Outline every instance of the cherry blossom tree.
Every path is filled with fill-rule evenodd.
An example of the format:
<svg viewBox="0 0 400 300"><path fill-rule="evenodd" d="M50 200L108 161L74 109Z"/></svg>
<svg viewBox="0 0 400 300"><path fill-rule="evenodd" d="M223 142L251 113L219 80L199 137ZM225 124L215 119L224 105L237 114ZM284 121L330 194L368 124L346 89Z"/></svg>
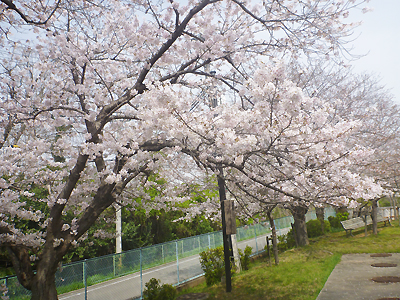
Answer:
<svg viewBox="0 0 400 300"><path fill-rule="evenodd" d="M381 180L387 188L396 191L398 178L396 151L392 151L396 148L399 125L399 108L393 101L392 93L380 84L378 79L369 74L355 74L350 67L339 67L319 62L315 65L309 63L305 66L298 65L294 68L295 80L307 93L325 99L331 103L335 110L332 119L335 123L334 115L344 119L358 120L362 124L349 140L348 144L359 144L375 150L369 161L360 162L356 165L363 169L365 173L372 174Z"/></svg>
<svg viewBox="0 0 400 300"><path fill-rule="evenodd" d="M383 192L382 188L371 178L354 172L352 165L371 156L371 150L355 143L351 147L347 142L353 133L359 129L360 123L355 121L336 119L330 122L335 109L327 101L307 96L292 82L286 78L284 65L278 63L274 65L267 65L255 72L245 84L239 93L253 105L248 110L232 105L221 105L210 110L207 108L188 113L178 111L177 106L180 97L171 92L172 87L158 87L153 93L170 94L169 101L157 104L159 111L151 110L154 115L151 119L161 119L160 111L168 110L174 111L169 120L165 118L156 125L166 133L183 136L179 145L181 151L192 156L199 165L212 170L218 175L225 168L225 180L233 185L231 193L236 190L246 197L247 205L253 213L261 211L261 202L270 202L265 199L265 189L280 193L282 202L292 211L299 245L304 245L308 243L305 224L305 215L310 205L321 203L343 206L355 205L355 199L370 199ZM147 96L154 98L149 90Z"/></svg>
<svg viewBox="0 0 400 300"><path fill-rule="evenodd" d="M295 85L285 80L282 67L270 69L260 63L260 58L322 54L335 56L342 48L341 39L349 34L353 25L344 23L349 11L365 1L264 1L263 5L249 2L213 0L189 1L185 3L170 1L51 1L45 6L42 2L2 0L0 8L1 46L8 51L1 58L1 85L0 222L1 246L7 248L20 283L32 292L32 299L57 299L54 275L63 256L84 237L88 230L107 208L115 204L123 205L136 196L147 197L140 187L152 172L157 171L179 152L190 155L197 163L217 172L219 165L228 168L226 176L268 188L281 193L293 201L303 201L312 197L299 194L303 187L293 184L307 177L306 167L320 155L327 161L333 161L343 154L340 148L321 146L321 140L332 141L352 129L356 124L344 122L326 129L322 126L328 113L324 104L303 96ZM48 197L38 199L33 191L37 187L46 188ZM213 108L207 100L226 99L222 105ZM27 230L18 226L20 219L35 225ZM173 204L175 198L171 196L163 200Z"/></svg>
<svg viewBox="0 0 400 300"><path fill-rule="evenodd" d="M352 168L355 172L372 176L389 192L393 193L397 192L398 170L398 156L397 149L399 129L399 108L393 101L390 91L381 86L376 78L368 74L354 74L350 67L342 68L319 62L315 65L301 66L297 65L294 69L293 76L297 78L298 84L310 94L317 95L331 102L335 110L333 115L345 119L354 119L359 121L362 125L349 136L348 145L359 144L374 150L368 157L353 163ZM374 208L380 197L371 200ZM332 116L332 122L337 121ZM374 227L376 232L376 221Z"/></svg>

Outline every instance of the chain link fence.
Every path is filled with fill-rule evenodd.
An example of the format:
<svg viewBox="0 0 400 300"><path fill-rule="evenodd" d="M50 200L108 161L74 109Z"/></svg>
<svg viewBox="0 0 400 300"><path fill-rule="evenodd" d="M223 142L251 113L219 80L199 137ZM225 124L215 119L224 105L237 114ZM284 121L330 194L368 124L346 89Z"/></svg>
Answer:
<svg viewBox="0 0 400 300"><path fill-rule="evenodd" d="M163 283L177 285L203 275L198 254L206 249L222 246L222 232L218 231L169 242L127 251L118 254L114 254L62 265L56 273L56 283L59 299L69 300L106 299L122 300L129 299L141 299L145 283L152 278L157 278ZM253 255L263 252L266 244L266 237L271 231L269 222L262 222L257 224L237 228L237 234L238 248L243 249L248 245L253 248ZM8 276L0 279L0 283L6 286L8 290L7 296L12 300L30 299L30 292L20 285L16 276ZM290 229L293 222L293 217L285 217L274 220L278 235L286 234ZM306 221L317 218L314 210L306 214ZM325 211L325 218L335 215L335 211L328 207Z"/></svg>

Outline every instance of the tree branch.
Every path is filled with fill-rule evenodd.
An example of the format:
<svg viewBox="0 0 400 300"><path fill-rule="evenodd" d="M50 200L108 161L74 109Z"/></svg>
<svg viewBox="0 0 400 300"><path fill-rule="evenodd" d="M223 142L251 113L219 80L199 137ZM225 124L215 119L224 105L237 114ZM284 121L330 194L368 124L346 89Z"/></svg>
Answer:
<svg viewBox="0 0 400 300"><path fill-rule="evenodd" d="M16 6L13 2L12 0L0 0L2 2L7 6L7 9L15 11L27 24L40 25L45 25L50 19L54 14L58 8L61 2L61 0L58 0L54 8L49 15L45 21L34 21L30 19L18 8Z"/></svg>

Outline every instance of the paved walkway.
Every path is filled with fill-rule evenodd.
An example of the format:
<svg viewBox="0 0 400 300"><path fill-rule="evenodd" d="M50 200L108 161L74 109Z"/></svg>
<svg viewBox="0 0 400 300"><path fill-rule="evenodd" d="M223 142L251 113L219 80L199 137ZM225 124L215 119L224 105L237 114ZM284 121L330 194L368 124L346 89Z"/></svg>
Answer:
<svg viewBox="0 0 400 300"><path fill-rule="evenodd" d="M400 299L400 282L396 283L378 283L370 280L375 277L386 276L400 276L400 253L394 253L390 257L371 257L371 254L349 254L343 255L340 263L335 268L331 274L316 300L375 300L385 298ZM370 264L385 263L397 264L397 267L374 267Z"/></svg>

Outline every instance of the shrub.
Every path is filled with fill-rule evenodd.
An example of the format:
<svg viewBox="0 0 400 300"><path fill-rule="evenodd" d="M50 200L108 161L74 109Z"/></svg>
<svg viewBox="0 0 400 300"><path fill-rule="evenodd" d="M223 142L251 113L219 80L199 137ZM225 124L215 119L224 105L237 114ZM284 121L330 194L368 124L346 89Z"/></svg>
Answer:
<svg viewBox="0 0 400 300"><path fill-rule="evenodd" d="M224 255L224 251L222 246L212 249L208 249L200 253L200 263L203 270L205 274L206 284L210 286L216 283L221 282L221 279L225 272ZM252 252L252 247L246 246L244 252L240 249L238 249L240 257L241 264L244 271L249 269L250 256ZM231 265L231 274L234 274L236 269L234 268L232 263Z"/></svg>
<svg viewBox="0 0 400 300"><path fill-rule="evenodd" d="M279 236L277 236L278 240L278 250L282 252L295 247L295 240L293 234L293 230L291 229L287 234Z"/></svg>
<svg viewBox="0 0 400 300"><path fill-rule="evenodd" d="M341 213L337 213L336 216L339 220L340 221L348 220L349 213L348 212L345 212Z"/></svg>
<svg viewBox="0 0 400 300"><path fill-rule="evenodd" d="M177 293L176 288L171 285L167 284L163 284L161 287L157 300L172 300L176 299L177 295Z"/></svg>
<svg viewBox="0 0 400 300"><path fill-rule="evenodd" d="M209 286L221 281L221 278L224 273L224 257L223 246L212 249L208 249L200 253L200 262L202 269L205 273L206 284Z"/></svg>
<svg viewBox="0 0 400 300"><path fill-rule="evenodd" d="M239 252L241 264L243 270L248 270L249 268L250 260L250 256L252 253L252 247L248 246L246 246L246 247L243 254L243 252L240 248L239 251Z"/></svg>
<svg viewBox="0 0 400 300"><path fill-rule="evenodd" d="M338 218L333 216L329 216L328 219L330 224L332 228L340 228L340 226L341 226Z"/></svg>
<svg viewBox="0 0 400 300"><path fill-rule="evenodd" d="M278 250L282 252L287 250L288 249L287 247L286 238L287 234L283 235L277 236L278 242L278 246L277 244Z"/></svg>
<svg viewBox="0 0 400 300"><path fill-rule="evenodd" d="M332 228L342 228L340 222L348 219L349 212L345 212L343 213L337 213L335 217L332 216L328 217L329 222Z"/></svg>
<svg viewBox="0 0 400 300"><path fill-rule="evenodd" d="M145 285L146 288L143 292L143 299L146 300L175 300L177 296L177 292L176 290L172 285L168 284L164 284L160 287L160 281L154 278L151 278Z"/></svg>
<svg viewBox="0 0 400 300"><path fill-rule="evenodd" d="M321 236L323 234L320 221L317 219L313 219L315 220L311 220L306 223L308 236L310 238ZM330 230L330 222L324 220L324 228L325 232L329 232Z"/></svg>
<svg viewBox="0 0 400 300"><path fill-rule="evenodd" d="M327 232L331 232L331 228L330 224L328 220L324 220L324 231Z"/></svg>

